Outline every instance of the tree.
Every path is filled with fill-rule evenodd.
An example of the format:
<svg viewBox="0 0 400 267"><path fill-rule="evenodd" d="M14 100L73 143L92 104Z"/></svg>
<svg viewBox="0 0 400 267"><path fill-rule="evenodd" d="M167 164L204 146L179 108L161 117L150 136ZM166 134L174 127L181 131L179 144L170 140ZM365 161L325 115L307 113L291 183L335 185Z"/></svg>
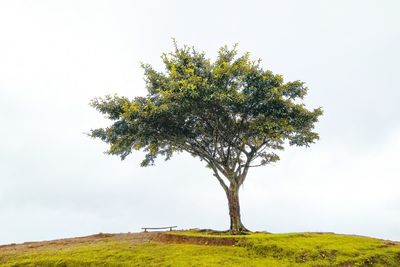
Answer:
<svg viewBox="0 0 400 267"><path fill-rule="evenodd" d="M222 187L228 199L231 233L247 231L240 218L239 188L246 179L249 169L265 165L280 160L276 152L283 149L285 144L301 146L308 146L318 138L318 134L312 131L322 112L320 108L309 110L297 100L303 99L307 92L304 82L298 81L284 83L283 77L261 67L260 60L255 61L250 59L249 53L238 56L236 45L230 50L226 45L219 49L217 57L213 63L204 53L187 46L179 48L174 41L174 52L161 54L165 68L164 72L157 71L147 64L142 64L148 93L146 97L137 97L131 100L116 95L93 99L91 105L113 122L109 127L91 130L90 135L109 144L108 154L119 155L123 161L134 150L144 150L146 154L141 166L153 165L157 156L164 156L167 161L176 153L184 151L206 163Z"/></svg>

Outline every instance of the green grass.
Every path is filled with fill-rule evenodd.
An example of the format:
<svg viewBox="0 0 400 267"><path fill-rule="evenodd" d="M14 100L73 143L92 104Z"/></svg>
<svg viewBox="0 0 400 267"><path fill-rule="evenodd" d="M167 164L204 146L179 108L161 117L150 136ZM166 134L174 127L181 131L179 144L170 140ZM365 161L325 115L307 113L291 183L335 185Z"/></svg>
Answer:
<svg viewBox="0 0 400 267"><path fill-rule="evenodd" d="M118 235L69 243L67 239L62 244L52 243L33 248L16 246L6 249L0 248L0 266L86 266L242 266L344 266L391 266L395 267L400 266L400 244L372 238L356 236L339 235L328 233L307 233L275 234L253 233L241 236L203 231L179 231L166 234L214 238L234 238L238 241L232 246L216 246L200 244L188 244L168 243L157 241L136 241L125 235L123 239Z"/></svg>

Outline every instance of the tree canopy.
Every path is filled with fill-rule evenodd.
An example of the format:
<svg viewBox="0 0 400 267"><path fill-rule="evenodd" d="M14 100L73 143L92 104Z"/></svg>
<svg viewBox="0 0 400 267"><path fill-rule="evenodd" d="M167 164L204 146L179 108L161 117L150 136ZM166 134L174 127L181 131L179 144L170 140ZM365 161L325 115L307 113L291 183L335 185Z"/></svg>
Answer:
<svg viewBox="0 0 400 267"><path fill-rule="evenodd" d="M238 55L237 47L229 48L225 45L219 49L215 61L211 61L204 52L200 52L189 46L178 47L175 42L174 51L162 54L165 71L157 71L147 64L143 64L146 87L148 92L147 96L130 99L116 95L93 99L91 105L114 122L108 127L91 130L90 135L109 144L108 154L118 155L124 160L133 150L144 150L146 154L141 166L153 165L156 158L161 155L168 161L175 153L184 151L203 160L212 171L227 194L233 189L237 190L243 183L250 168L262 166L279 160L278 151L283 149L286 142L298 146L308 146L318 139L318 134L312 130L322 112L321 107L309 111L301 101L308 91L303 81L285 82L282 76L263 69L260 60L252 60L249 53Z"/></svg>

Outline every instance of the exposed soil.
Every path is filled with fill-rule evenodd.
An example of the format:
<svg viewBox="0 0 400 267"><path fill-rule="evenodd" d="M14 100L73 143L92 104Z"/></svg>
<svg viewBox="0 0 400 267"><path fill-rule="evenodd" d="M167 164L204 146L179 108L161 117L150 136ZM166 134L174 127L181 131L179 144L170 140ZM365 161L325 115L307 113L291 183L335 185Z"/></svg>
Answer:
<svg viewBox="0 0 400 267"><path fill-rule="evenodd" d="M27 242L19 244L14 244L0 245L0 252L17 250L21 251L22 250L26 251L29 250L36 250L50 248L55 249L59 249L72 246L78 244L91 244L106 241L104 240L111 239L128 240L133 243L139 243L150 242L156 236L161 233L137 233L115 234L107 234L101 233L93 235L81 237L60 239L48 241L31 242Z"/></svg>
<svg viewBox="0 0 400 267"><path fill-rule="evenodd" d="M60 249L69 247L78 244L92 244L109 240L116 240L125 241L134 244L153 242L195 244L206 245L229 246L235 245L237 241L235 238L202 237L200 236L187 236L176 234L168 234L164 232L142 232L140 233L132 233L106 234L102 233L88 236L81 237L60 239L48 241L34 242L27 242L20 244L14 244L0 245L0 252L13 251L28 251L52 248L53 249Z"/></svg>
<svg viewBox="0 0 400 267"><path fill-rule="evenodd" d="M187 236L175 234L162 234L157 237L159 241L165 242L168 243L177 243L198 244L204 245L223 246L232 246L236 244L238 239L232 238L208 237L198 236Z"/></svg>

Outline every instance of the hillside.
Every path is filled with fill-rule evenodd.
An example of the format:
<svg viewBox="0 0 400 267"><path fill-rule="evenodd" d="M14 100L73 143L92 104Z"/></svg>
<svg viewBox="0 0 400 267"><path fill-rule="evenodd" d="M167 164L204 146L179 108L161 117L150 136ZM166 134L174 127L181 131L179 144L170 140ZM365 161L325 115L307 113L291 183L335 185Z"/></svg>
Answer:
<svg viewBox="0 0 400 267"><path fill-rule="evenodd" d="M0 246L0 266L126 266L340 266L344 267L355 266L400 266L400 243L359 236L338 235L331 233L299 233L281 234L253 233L246 235L236 236L210 231L196 231L177 231L161 233L157 232L149 233L101 234L84 237L41 242L33 242Z"/></svg>

